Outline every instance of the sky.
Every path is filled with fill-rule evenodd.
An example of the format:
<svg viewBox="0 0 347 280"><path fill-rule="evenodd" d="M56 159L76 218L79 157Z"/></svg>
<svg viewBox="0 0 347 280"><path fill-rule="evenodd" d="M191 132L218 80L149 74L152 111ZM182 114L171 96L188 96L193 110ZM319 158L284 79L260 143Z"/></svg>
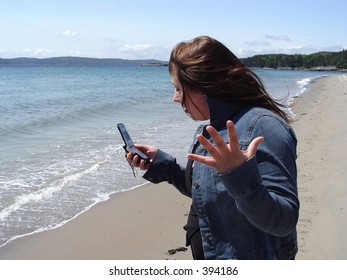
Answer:
<svg viewBox="0 0 347 280"><path fill-rule="evenodd" d="M29 57L44 58L62 56L73 56L107 58L168 60L172 47L179 42L189 40L201 35L208 35L222 42L239 58L249 57L258 54L280 53L293 54L307 54L322 51L340 51L347 48L347 21L346 16L347 0L289 0L253 0L119 0L0 0L0 58Z"/></svg>

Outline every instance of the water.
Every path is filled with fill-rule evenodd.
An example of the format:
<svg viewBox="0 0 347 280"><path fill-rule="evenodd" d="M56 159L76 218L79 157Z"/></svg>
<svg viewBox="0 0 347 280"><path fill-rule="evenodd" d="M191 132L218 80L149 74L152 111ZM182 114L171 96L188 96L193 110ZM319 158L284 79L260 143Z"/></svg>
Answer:
<svg viewBox="0 0 347 280"><path fill-rule="evenodd" d="M0 240L0 247L16 238L37 232L58 227L82 213L97 203L108 199L111 194L128 190L145 184L140 171L138 177L134 178L131 170L124 158L121 138L116 127L118 122L123 122L127 127L134 142L151 144L171 153L183 164L197 124L186 116L179 105L172 102L173 89L166 67L66 66L55 67L41 66L8 66L0 65ZM318 77L335 73L293 71L256 70L269 90L278 98L289 96L289 100L293 97L304 93L311 81Z"/></svg>

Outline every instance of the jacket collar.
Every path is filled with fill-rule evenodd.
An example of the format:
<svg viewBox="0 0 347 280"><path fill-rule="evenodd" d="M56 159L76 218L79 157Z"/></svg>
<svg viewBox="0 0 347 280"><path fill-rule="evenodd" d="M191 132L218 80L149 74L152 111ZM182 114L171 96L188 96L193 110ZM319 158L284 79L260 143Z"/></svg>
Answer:
<svg viewBox="0 0 347 280"><path fill-rule="evenodd" d="M241 103L237 103L222 101L210 98L211 97L206 97L207 102L208 104L210 115L210 123L214 128L218 130L226 126L226 121L228 120L232 120L233 116L240 110L245 106Z"/></svg>

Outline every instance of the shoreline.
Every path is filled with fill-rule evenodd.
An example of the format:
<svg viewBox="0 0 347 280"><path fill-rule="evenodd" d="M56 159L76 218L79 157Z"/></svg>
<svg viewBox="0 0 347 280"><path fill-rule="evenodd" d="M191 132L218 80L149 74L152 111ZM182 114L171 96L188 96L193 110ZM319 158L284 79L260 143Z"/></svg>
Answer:
<svg viewBox="0 0 347 280"><path fill-rule="evenodd" d="M301 204L298 226L298 232L299 252L296 259L313 259L328 260L347 259L347 212L347 193L345 186L347 175L345 170L346 162L346 151L341 149L347 138L347 131L342 128L346 127L344 118L347 110L347 75L337 75L324 77L313 82L310 89L297 102L295 110L297 114L297 120L293 126L299 140L298 149L298 175L299 197Z"/></svg>
<svg viewBox="0 0 347 280"><path fill-rule="evenodd" d="M61 227L16 239L0 248L0 259L64 260L85 259L139 259L159 260L168 259L192 259L189 249L169 256L168 250L185 247L185 231L181 228L185 225L190 205L190 199L182 195L173 187L165 183L154 185L150 183L127 191L114 194L106 201L99 203ZM308 91L294 100L295 105L292 109L297 116L293 126L298 138L298 175L299 197L301 204L298 231L299 252L296 258L300 260L313 259L347 259L347 241L345 237L347 232L347 193L343 187L347 178L344 168L346 152L340 149L347 138L347 132L342 129L345 125L343 117L347 109L347 75L336 75L319 78L312 83Z"/></svg>
<svg viewBox="0 0 347 280"><path fill-rule="evenodd" d="M131 259L135 260L148 259L191 259L189 250L171 255L167 251L185 247L185 238L183 228L190 205L190 199L183 196L175 189L165 183L156 185L149 183L140 187L113 195L106 201L99 203L69 222L58 228L19 238L0 248L0 259L12 259L57 260L124 259Z"/></svg>

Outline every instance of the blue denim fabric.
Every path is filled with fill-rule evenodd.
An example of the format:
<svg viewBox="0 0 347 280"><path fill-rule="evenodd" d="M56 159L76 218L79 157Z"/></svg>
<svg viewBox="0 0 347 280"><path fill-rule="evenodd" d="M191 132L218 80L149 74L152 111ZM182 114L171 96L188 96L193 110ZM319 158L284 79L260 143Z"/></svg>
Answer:
<svg viewBox="0 0 347 280"><path fill-rule="evenodd" d="M288 124L275 114L263 108L243 107L208 99L211 117L210 122L219 132L227 143L228 139L226 123L228 119L233 120L239 137L240 148L246 150L253 139L258 136L264 136L265 140L259 146L256 155L238 168L226 174L219 174L212 168L195 161L192 177L192 190L187 187L185 179L185 168L177 164L174 158L159 149L144 178L154 183L166 181L172 184L185 195L191 196L198 212L200 230L206 259L294 259L298 250L297 245L296 227L299 211L299 202L297 192L296 147L297 141L293 130ZM203 155L208 155L207 151L200 144L194 152ZM195 134L204 133L203 126L200 126ZM194 139L192 147L198 143Z"/></svg>

